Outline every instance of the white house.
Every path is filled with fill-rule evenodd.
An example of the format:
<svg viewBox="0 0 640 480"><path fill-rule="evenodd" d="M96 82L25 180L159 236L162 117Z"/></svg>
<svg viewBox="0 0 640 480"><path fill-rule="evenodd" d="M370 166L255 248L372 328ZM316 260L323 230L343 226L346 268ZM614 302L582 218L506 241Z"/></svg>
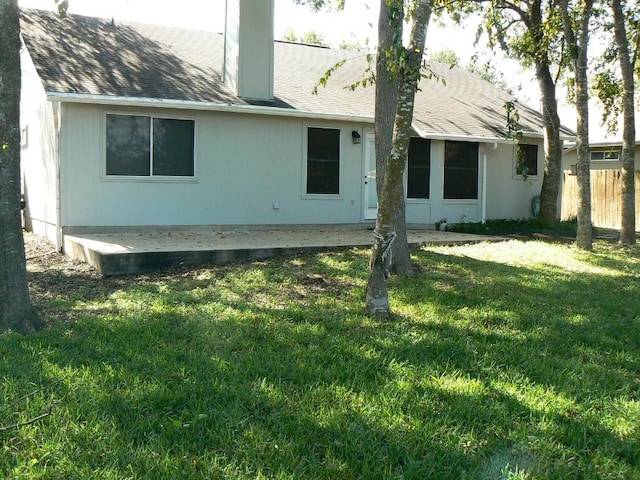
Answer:
<svg viewBox="0 0 640 480"><path fill-rule="evenodd" d="M63 235L112 228L134 229L143 226L226 226L328 224L366 224L374 222L376 209L374 142L374 88L346 88L367 74L367 54L278 41L273 38L273 0L227 0L226 34L129 23L79 16L60 19L54 12L23 10L21 22L23 41L22 153L26 226L61 247ZM431 225L445 217L451 223L531 216L531 199L540 193L543 171L542 123L540 113L520 104L520 124L525 136L522 147L529 170L527 182L517 173L514 142L506 138L505 102L515 100L508 93L461 69L433 64L442 81L422 79L416 101L406 180L408 224ZM346 61L314 95L314 87L327 70L342 60Z"/></svg>

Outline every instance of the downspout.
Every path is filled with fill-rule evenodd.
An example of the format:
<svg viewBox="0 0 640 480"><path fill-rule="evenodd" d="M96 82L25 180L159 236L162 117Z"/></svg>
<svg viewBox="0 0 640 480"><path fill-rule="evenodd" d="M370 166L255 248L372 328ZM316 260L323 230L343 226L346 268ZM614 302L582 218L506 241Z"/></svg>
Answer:
<svg viewBox="0 0 640 480"><path fill-rule="evenodd" d="M482 168L482 185L481 190L482 194L481 211L481 222L482 224L486 223L486 204L487 166L487 158L488 154L494 152L498 147L498 143L494 142L492 148L484 151L483 155Z"/></svg>
<svg viewBox="0 0 640 480"><path fill-rule="evenodd" d="M61 127L61 103L56 101L52 103L56 154L55 159L55 190L56 212L56 249L61 252L63 248L62 218L61 211L61 173L60 169L61 159L60 131Z"/></svg>

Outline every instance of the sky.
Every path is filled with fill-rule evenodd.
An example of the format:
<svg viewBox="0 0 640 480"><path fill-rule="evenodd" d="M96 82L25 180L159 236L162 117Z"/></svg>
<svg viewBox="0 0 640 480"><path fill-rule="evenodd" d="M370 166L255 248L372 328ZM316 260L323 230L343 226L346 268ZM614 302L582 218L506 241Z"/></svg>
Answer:
<svg viewBox="0 0 640 480"><path fill-rule="evenodd" d="M79 14L162 25L169 25L220 32L224 30L225 0L119 0L70 0L69 12ZM376 42L376 32L379 0L355 0L346 2L344 12L315 12L308 6L298 5L292 0L275 0L274 31L276 38L281 38L289 29L299 36L312 30L319 33L334 47L343 42L357 41L362 45L374 46ZM505 77L521 102L539 109L539 93L533 72L523 71L515 62L507 60L498 53L491 52L482 45L474 46L475 26L460 27L431 20L427 39L427 48L436 51L446 48L454 49L465 66L474 53L478 53L482 61L490 61ZM55 9L54 0L18 0L21 7ZM560 118L567 127L575 128L575 115L572 107L561 104Z"/></svg>

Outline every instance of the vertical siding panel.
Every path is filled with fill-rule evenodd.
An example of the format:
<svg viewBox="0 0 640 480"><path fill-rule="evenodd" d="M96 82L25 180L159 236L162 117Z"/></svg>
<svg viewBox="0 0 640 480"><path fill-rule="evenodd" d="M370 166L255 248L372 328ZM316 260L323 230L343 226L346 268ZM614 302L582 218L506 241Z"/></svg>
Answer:
<svg viewBox="0 0 640 480"><path fill-rule="evenodd" d="M594 226L621 229L622 199L621 171L617 170L591 170L592 220ZM563 174L563 190L561 210L561 217L563 221L576 218L578 193L577 188L577 177L569 174L566 170ZM635 176L635 199L636 225L640 225L640 171L636 171Z"/></svg>

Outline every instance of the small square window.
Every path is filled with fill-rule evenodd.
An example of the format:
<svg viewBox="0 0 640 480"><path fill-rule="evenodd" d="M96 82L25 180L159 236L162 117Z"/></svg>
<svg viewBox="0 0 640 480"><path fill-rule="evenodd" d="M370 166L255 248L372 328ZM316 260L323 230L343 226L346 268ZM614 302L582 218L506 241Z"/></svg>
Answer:
<svg viewBox="0 0 640 480"><path fill-rule="evenodd" d="M525 177L536 176L538 175L538 145L532 144L518 144L516 147L516 175L521 175Z"/></svg>

